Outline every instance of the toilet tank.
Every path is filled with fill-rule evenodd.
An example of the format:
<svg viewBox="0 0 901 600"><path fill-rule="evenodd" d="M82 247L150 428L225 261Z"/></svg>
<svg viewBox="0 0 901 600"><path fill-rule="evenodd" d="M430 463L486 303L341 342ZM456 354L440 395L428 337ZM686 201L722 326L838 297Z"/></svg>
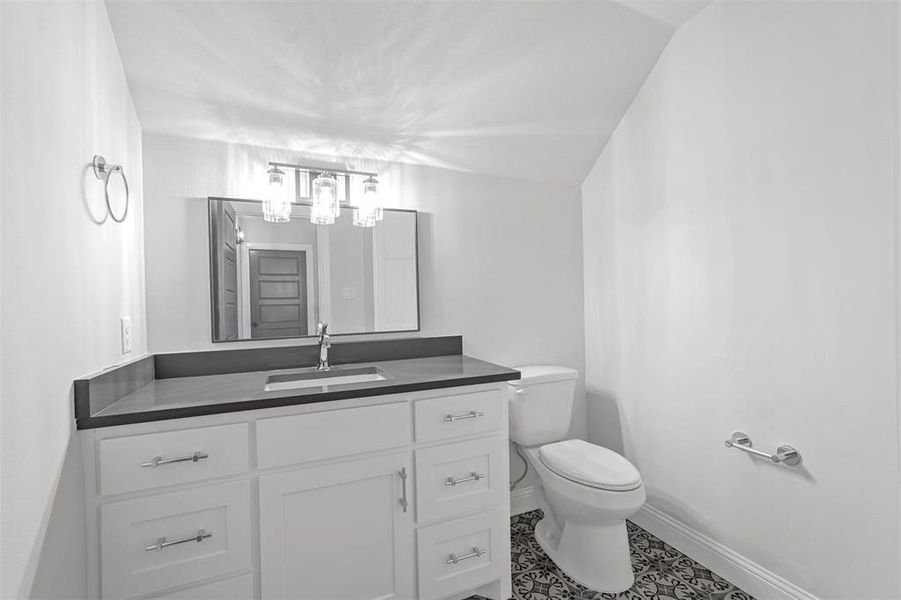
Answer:
<svg viewBox="0 0 901 600"><path fill-rule="evenodd" d="M578 370L556 366L526 366L517 368L521 374L521 379L508 382L509 421L510 439L521 446L536 446L564 439L569 430Z"/></svg>

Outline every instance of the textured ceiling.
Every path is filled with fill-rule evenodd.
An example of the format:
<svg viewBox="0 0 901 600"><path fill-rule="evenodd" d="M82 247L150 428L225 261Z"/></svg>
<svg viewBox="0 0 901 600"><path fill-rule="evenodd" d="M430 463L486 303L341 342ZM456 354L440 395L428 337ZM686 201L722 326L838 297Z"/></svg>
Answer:
<svg viewBox="0 0 901 600"><path fill-rule="evenodd" d="M528 2L274 2L270 1L184 2L107 0L107 6L137 112L145 131L278 147L339 159L407 162L507 176L575 183L581 182L677 26L701 7L704 0L612 0Z"/></svg>

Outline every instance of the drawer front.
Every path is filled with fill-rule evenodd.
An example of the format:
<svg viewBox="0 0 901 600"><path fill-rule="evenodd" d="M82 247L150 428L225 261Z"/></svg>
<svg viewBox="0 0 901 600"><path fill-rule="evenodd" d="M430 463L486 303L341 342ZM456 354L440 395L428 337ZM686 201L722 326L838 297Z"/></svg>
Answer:
<svg viewBox="0 0 901 600"><path fill-rule="evenodd" d="M176 484L198 481L210 478L247 472L249 467L248 425L243 423L229 425L181 430L105 439L99 441L99 494L104 495L115 494Z"/></svg>
<svg viewBox="0 0 901 600"><path fill-rule="evenodd" d="M253 575L248 574L239 577L223 580L157 597L153 600L251 600L255 597Z"/></svg>
<svg viewBox="0 0 901 600"><path fill-rule="evenodd" d="M422 400L415 402L415 413L416 441L421 442L439 440L494 431L506 426L503 414L503 393L499 390L484 391Z"/></svg>
<svg viewBox="0 0 901 600"><path fill-rule="evenodd" d="M506 511L498 509L492 511L422 528L417 531L420 600L430 600L473 588L510 575L510 557L509 524Z"/></svg>
<svg viewBox="0 0 901 600"><path fill-rule="evenodd" d="M103 599L128 598L158 592L252 567L250 481L242 481L103 504L100 515L101 585Z"/></svg>
<svg viewBox="0 0 901 600"><path fill-rule="evenodd" d="M259 420L257 426L258 462L260 468L267 468L404 446L410 443L410 417L408 403L402 402L375 406L328 411L283 417L276 417Z"/></svg>
<svg viewBox="0 0 901 600"><path fill-rule="evenodd" d="M417 513L419 522L427 522L501 504L505 501L508 482L504 441L499 435L493 437L466 441L417 450L415 455L416 467Z"/></svg>

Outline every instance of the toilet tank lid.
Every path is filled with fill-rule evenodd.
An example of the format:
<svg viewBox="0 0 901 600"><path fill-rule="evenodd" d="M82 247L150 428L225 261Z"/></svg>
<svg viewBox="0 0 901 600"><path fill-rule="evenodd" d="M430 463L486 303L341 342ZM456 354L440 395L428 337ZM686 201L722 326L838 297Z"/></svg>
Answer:
<svg viewBox="0 0 901 600"><path fill-rule="evenodd" d="M561 366L541 365L525 366L515 368L521 373L521 378L517 380L513 380L508 382L512 386L517 387L550 382L572 380L576 379L579 374L577 370Z"/></svg>

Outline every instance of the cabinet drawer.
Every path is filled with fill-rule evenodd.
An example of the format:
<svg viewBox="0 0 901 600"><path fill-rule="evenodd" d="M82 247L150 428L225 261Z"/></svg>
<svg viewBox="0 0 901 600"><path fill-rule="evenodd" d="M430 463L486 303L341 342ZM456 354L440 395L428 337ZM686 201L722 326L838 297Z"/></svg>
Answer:
<svg viewBox="0 0 901 600"><path fill-rule="evenodd" d="M275 417L259 420L257 426L258 462L260 468L267 468L397 447L406 446L410 440L410 419L408 403L403 402L374 406L328 411L283 417Z"/></svg>
<svg viewBox="0 0 901 600"><path fill-rule="evenodd" d="M250 482L242 481L115 502L103 505L100 513L101 585L103 598L130 598L200 581L251 567L251 527Z"/></svg>
<svg viewBox="0 0 901 600"><path fill-rule="evenodd" d="M99 442L99 494L106 495L121 493L195 481L246 472L249 466L248 424L243 423L104 439Z"/></svg>
<svg viewBox="0 0 901 600"><path fill-rule="evenodd" d="M417 513L419 522L427 522L501 504L505 500L508 481L503 439L498 436L466 441L417 450L415 455L416 467Z"/></svg>
<svg viewBox="0 0 901 600"><path fill-rule="evenodd" d="M420 442L438 440L493 431L507 425L503 420L502 403L504 399L500 389L421 400L415 403L415 428L416 440Z"/></svg>
<svg viewBox="0 0 901 600"><path fill-rule="evenodd" d="M254 596L253 574L248 574L239 577L223 580L157 597L153 600L252 600Z"/></svg>
<svg viewBox="0 0 901 600"><path fill-rule="evenodd" d="M509 575L510 560L509 522L502 508L491 511L422 528L417 531L420 600L430 600L479 586Z"/></svg>

